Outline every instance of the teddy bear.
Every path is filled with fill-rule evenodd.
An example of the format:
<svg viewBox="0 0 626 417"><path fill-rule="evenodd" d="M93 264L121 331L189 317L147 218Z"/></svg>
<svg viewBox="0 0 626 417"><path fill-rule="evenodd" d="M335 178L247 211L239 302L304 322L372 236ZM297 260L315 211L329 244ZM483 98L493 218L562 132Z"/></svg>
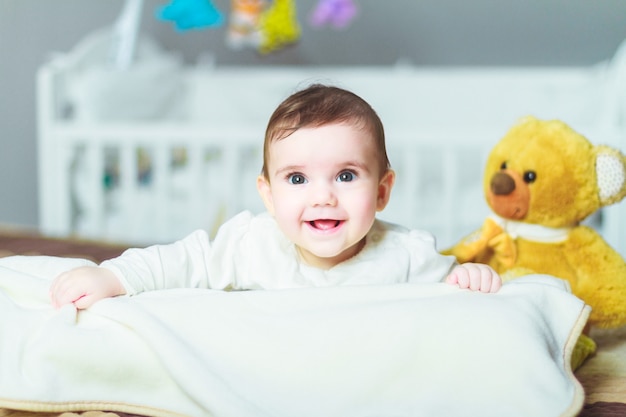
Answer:
<svg viewBox="0 0 626 417"><path fill-rule="evenodd" d="M593 228L581 222L603 207L618 202L626 196L626 158L620 151L605 145L595 146L565 123L558 120L542 120L529 116L519 120L491 150L484 169L483 190L488 205L495 215L487 218L481 228L442 252L453 255L461 262L476 262L488 264L501 274L504 281L531 273L549 274L568 281L573 293L592 307L586 334L591 327L614 328L626 325L626 261Z"/></svg>

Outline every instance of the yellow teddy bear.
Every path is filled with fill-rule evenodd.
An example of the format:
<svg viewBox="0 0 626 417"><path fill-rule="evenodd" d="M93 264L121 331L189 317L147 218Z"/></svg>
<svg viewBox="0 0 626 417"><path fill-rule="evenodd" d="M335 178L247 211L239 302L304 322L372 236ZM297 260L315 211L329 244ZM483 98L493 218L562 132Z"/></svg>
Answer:
<svg viewBox="0 0 626 417"><path fill-rule="evenodd" d="M602 207L619 201L626 196L626 157L617 150L607 146L595 146L563 122L555 120L545 121L528 116L514 126L493 148L487 160L483 181L484 193L489 206L496 216L487 218L481 229L473 233L445 252L455 255L460 262L474 261L489 264L507 279L534 272L552 275L569 281L573 293L592 307L588 324L602 328L619 327L626 324L626 262L593 228L580 224L583 220Z"/></svg>

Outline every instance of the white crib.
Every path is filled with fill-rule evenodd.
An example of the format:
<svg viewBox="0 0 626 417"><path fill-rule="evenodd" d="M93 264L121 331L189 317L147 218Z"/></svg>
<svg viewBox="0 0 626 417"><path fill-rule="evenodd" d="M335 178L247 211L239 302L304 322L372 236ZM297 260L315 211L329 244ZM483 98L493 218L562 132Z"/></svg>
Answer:
<svg viewBox="0 0 626 417"><path fill-rule="evenodd" d="M560 118L593 141L623 148L626 130L624 105L626 97L626 46L613 59L594 66L570 68L420 68L400 63L392 67L271 67L182 66L176 58L166 55L148 40L142 40L136 65L123 73L105 68L106 35L98 32L82 41L73 51L54 57L38 71L40 226L45 233L58 236L77 235L90 238L142 244L173 241L200 227L214 231L223 220L243 209L263 210L254 185L261 166L261 147L266 121L276 105L292 91L312 82L328 82L351 89L371 103L385 123L391 163L399 175L389 207L382 213L381 218L432 231L443 249L480 225L488 213L481 187L482 172L487 152L518 118L530 114L543 118ZM626 209L618 204L603 210L597 225L609 243L626 256Z"/></svg>

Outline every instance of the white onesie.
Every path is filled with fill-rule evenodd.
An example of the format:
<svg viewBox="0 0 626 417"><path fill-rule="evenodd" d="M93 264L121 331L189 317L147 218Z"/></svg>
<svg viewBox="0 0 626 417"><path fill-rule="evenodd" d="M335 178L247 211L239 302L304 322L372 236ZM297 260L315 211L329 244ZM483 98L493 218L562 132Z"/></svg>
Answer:
<svg viewBox="0 0 626 417"><path fill-rule="evenodd" d="M294 244L287 239L279 229L274 219L267 213L255 215L245 211L226 222L219 230L214 240L210 240L206 231L199 230L172 244L152 246L144 249L129 249L117 258L105 261L100 265L113 271L122 282L128 295L152 290L169 288L254 289L277 289L347 285L385 284L413 282L441 282L456 262L453 257L440 255L436 250L434 237L428 232L408 229L397 225L377 220L366 236L366 242L362 250L354 257L328 270L314 268L300 262Z"/></svg>

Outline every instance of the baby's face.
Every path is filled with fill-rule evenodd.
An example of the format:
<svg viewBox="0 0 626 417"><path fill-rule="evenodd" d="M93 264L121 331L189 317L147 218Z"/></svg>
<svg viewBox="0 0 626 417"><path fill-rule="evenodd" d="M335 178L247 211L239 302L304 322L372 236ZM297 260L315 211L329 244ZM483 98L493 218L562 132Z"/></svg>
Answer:
<svg viewBox="0 0 626 417"><path fill-rule="evenodd" d="M281 230L296 245L303 261L310 265L327 269L355 255L362 247L365 236L373 224L376 212L382 210L388 201L394 178L392 170L381 176L374 139L370 133L348 124L331 124L323 126L299 129L288 137L274 142L270 145L268 170L269 182L263 177L259 177L257 184L267 209L276 219Z"/></svg>

